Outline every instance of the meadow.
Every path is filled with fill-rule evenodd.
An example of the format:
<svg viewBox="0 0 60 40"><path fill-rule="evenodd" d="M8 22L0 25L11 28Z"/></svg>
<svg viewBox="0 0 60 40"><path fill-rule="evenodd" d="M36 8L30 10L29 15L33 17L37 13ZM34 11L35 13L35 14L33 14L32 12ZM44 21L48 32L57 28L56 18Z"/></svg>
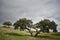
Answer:
<svg viewBox="0 0 60 40"><path fill-rule="evenodd" d="M60 40L60 32L55 32L57 33L52 32L48 33L42 33L42 32L37 36L39 37L34 37L33 35L33 37L29 35L31 34L29 32L25 30L26 31L15 30L12 28L0 28L0 40ZM33 32L33 34L34 36L35 32Z"/></svg>

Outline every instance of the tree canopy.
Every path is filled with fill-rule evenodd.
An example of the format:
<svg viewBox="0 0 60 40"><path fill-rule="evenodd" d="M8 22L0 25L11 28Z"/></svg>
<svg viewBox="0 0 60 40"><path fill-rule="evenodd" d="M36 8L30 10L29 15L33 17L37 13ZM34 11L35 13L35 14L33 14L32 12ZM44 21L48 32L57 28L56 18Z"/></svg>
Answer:
<svg viewBox="0 0 60 40"><path fill-rule="evenodd" d="M31 28L33 24L32 20L24 18L20 19L14 23L14 28L17 29L18 29L19 26L21 31L22 30L27 29L30 33L32 37L32 34L31 29L28 28Z"/></svg>
<svg viewBox="0 0 60 40"><path fill-rule="evenodd" d="M42 20L35 24L38 26L35 26L41 29L34 35L37 36L41 31L44 32L49 32L49 29L53 29L53 32L57 32L57 28L56 30L57 24L53 21L48 20L50 19L46 19Z"/></svg>
<svg viewBox="0 0 60 40"><path fill-rule="evenodd" d="M13 24L9 21L7 21L2 24L7 26L8 26L8 27L12 25Z"/></svg>
<svg viewBox="0 0 60 40"><path fill-rule="evenodd" d="M32 20L26 19L27 18L24 18L20 19L14 23L14 25L16 28L19 27L22 29L25 29L27 27L31 27L33 24Z"/></svg>
<svg viewBox="0 0 60 40"><path fill-rule="evenodd" d="M46 31L48 30L46 29L53 29L54 32L54 28L56 31L57 24L53 21L48 20L50 19L45 19L43 20L42 20L38 23L36 23L37 27L41 29L43 32Z"/></svg>

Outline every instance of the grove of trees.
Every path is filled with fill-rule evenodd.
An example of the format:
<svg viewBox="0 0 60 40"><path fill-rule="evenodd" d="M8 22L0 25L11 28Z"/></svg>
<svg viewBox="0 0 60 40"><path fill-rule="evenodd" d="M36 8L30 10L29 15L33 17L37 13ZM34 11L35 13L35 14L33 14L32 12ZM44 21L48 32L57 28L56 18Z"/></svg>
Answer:
<svg viewBox="0 0 60 40"><path fill-rule="evenodd" d="M37 29L35 28L37 28L41 29L37 31L36 29L35 38L36 37L37 37L40 32L45 32L49 33L49 29L52 29L54 31L52 32L57 32L57 28L56 30L57 26L57 24L53 21L48 20L50 19L46 19L42 20L35 24L33 24L32 20L26 18L22 18L18 20L13 24L14 28L15 29L21 28L20 29L20 31L25 31L23 30L27 29L31 35L32 37L33 35L31 29L32 28ZM3 25L7 25L8 27L12 25L12 23L9 21L5 22L4 21Z"/></svg>

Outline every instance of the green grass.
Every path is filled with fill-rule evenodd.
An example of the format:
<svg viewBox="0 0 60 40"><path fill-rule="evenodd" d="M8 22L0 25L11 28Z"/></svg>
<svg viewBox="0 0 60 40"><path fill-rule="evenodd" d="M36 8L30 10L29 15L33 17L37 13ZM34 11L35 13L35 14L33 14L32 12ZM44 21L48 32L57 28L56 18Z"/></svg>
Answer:
<svg viewBox="0 0 60 40"><path fill-rule="evenodd" d="M38 37L42 40L60 40L60 33L41 33L41 35L40 33Z"/></svg>
<svg viewBox="0 0 60 40"><path fill-rule="evenodd" d="M15 29L9 28L0 28L0 40L60 40L60 33L59 32L55 33L41 33L37 36L39 37L31 37L29 32L27 31L13 30ZM35 33L34 31L33 36Z"/></svg>

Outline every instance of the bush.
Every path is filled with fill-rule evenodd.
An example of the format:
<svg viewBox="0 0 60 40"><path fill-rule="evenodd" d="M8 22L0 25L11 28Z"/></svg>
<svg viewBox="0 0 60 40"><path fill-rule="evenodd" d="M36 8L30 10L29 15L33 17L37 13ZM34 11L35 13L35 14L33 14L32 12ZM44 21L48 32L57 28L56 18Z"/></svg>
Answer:
<svg viewBox="0 0 60 40"><path fill-rule="evenodd" d="M11 28L6 26L5 26L1 26L1 28Z"/></svg>

